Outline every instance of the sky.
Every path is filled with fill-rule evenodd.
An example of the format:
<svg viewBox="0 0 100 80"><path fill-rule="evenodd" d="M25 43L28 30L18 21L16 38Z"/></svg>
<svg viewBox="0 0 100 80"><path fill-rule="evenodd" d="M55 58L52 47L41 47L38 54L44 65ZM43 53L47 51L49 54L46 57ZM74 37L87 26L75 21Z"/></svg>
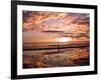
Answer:
<svg viewBox="0 0 100 80"><path fill-rule="evenodd" d="M81 13L77 13L61 12L55 12L39 11L23 11L23 38L24 41L23 41L26 45L26 46L30 44L30 43L43 42L59 42L60 39L66 38L68 41L69 39L68 37L66 37L70 32L73 36L73 34L77 34L84 33L89 34L89 14L83 13L85 14ZM80 38L74 38L72 39L70 36L70 41L71 40L75 40L73 41L78 40L78 42ZM87 38L82 38L82 40L85 39ZM52 31L54 32L51 32ZM58 33L59 32L61 33Z"/></svg>

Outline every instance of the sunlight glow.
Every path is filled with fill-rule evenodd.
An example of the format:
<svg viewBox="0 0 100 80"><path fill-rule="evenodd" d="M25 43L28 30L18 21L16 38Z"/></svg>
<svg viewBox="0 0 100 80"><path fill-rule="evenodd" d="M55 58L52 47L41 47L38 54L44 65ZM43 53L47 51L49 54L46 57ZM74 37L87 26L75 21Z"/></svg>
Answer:
<svg viewBox="0 0 100 80"><path fill-rule="evenodd" d="M64 37L57 40L60 42L67 42L71 40L72 39Z"/></svg>

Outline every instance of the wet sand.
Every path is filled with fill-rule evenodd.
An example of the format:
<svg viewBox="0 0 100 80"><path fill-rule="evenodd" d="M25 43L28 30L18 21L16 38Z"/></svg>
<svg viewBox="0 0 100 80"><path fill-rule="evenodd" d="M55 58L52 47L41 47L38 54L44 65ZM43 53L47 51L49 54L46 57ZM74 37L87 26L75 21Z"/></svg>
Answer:
<svg viewBox="0 0 100 80"><path fill-rule="evenodd" d="M24 69L29 68L40 68L55 67L63 67L74 66L72 67L77 66L84 66L89 65L89 47L78 47L74 48L69 48L59 49L59 52L58 49L51 49L39 50L23 51L23 67Z"/></svg>

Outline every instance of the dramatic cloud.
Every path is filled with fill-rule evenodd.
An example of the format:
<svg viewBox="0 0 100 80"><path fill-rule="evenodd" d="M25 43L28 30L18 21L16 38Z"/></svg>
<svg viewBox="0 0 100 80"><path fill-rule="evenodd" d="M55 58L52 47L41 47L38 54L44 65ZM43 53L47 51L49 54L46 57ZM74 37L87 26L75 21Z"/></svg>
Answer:
<svg viewBox="0 0 100 80"><path fill-rule="evenodd" d="M81 33L81 32L85 33L89 33L89 14L77 13L57 12L47 12L43 11L45 12L39 11L23 11L23 31L28 31L30 30L34 32L37 32L48 31L46 30L53 31L51 30L56 31L63 31L67 33Z"/></svg>

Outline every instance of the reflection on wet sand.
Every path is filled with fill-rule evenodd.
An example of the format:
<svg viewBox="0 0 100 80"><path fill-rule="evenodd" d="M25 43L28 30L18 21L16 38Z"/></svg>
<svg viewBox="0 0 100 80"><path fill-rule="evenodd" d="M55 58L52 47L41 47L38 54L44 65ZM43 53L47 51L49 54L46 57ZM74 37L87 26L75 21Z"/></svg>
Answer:
<svg viewBox="0 0 100 80"><path fill-rule="evenodd" d="M59 53L58 50L59 49L53 49L39 50L23 51L23 68L37 68L52 67L60 67L75 66L84 66L89 65L89 47L78 47L80 48L76 47L78 48L68 48L60 49Z"/></svg>

